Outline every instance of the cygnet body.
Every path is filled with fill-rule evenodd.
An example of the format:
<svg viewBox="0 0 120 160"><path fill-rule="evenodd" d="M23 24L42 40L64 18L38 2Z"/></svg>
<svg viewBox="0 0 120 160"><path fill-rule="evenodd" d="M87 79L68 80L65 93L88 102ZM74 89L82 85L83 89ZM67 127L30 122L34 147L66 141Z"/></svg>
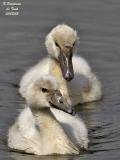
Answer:
<svg viewBox="0 0 120 160"><path fill-rule="evenodd" d="M8 145L11 149L39 155L60 154L79 154L82 147L83 148L87 148L88 142L88 135L86 127L84 123L81 119L76 116L72 116L73 109L67 102L63 97L59 90L58 81L53 77L49 75L44 76L40 77L32 83L30 84L25 97L27 104L26 108L21 112L16 121L13 125L9 130L8 137Z"/></svg>
<svg viewBox="0 0 120 160"><path fill-rule="evenodd" d="M50 57L39 61L38 64L37 64L29 69L22 78L21 82L20 83L20 94L24 97L26 96L26 92L30 83L38 78L39 75L50 74L57 78L60 84L59 88L64 97L66 98L68 103L73 106L78 104L81 103L89 102L98 100L102 97L101 84L96 76L92 71L89 65L85 59L79 56L76 56L75 53L76 47L77 49L78 39L77 32L72 28L67 25L63 24L57 26L51 30L51 32L47 35L45 43L49 56Z"/></svg>

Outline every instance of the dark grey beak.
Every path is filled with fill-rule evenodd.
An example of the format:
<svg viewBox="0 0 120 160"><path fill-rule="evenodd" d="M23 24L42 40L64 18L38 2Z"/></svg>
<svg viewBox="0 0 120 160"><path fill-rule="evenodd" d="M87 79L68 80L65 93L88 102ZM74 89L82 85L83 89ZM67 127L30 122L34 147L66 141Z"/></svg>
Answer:
<svg viewBox="0 0 120 160"><path fill-rule="evenodd" d="M66 81L71 81L74 77L73 67L72 60L72 52L71 52L64 54L65 53L61 53L59 57L60 66L61 68L64 79L68 80Z"/></svg>
<svg viewBox="0 0 120 160"><path fill-rule="evenodd" d="M59 91L55 91L55 92L52 97L51 100L50 105L51 103L51 106L55 108L63 111L69 114L74 115L75 115L75 111L73 107L67 103L68 102L64 99L66 98L63 98L63 97Z"/></svg>

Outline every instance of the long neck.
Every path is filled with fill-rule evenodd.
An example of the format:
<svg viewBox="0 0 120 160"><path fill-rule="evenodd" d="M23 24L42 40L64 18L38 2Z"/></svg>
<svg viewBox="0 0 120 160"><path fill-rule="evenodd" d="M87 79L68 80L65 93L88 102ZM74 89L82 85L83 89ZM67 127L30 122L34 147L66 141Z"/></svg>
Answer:
<svg viewBox="0 0 120 160"><path fill-rule="evenodd" d="M61 78L62 76L61 68L60 67L59 63L56 59L52 58L50 58L50 65L49 72L54 75L58 78Z"/></svg>
<svg viewBox="0 0 120 160"><path fill-rule="evenodd" d="M51 152L58 153L74 153L78 154L79 152L78 148L74 145L68 137L59 123L55 118L49 108L40 109L36 109L32 108L31 110L35 119L36 123L36 127L39 132L41 139L42 142L44 146L45 146L50 149L48 150L54 150Z"/></svg>
<svg viewBox="0 0 120 160"><path fill-rule="evenodd" d="M52 124L53 123L58 124L57 120L55 118L49 108L40 108L42 109L31 108L31 110L37 124L38 126L39 124L40 128L46 126L47 126L48 129L50 126L50 122Z"/></svg>
<svg viewBox="0 0 120 160"><path fill-rule="evenodd" d="M58 61L52 58L51 57L49 69L49 73L54 76L59 80L60 88L60 90L65 92L66 93L68 89L67 86L67 82L63 77L61 69Z"/></svg>

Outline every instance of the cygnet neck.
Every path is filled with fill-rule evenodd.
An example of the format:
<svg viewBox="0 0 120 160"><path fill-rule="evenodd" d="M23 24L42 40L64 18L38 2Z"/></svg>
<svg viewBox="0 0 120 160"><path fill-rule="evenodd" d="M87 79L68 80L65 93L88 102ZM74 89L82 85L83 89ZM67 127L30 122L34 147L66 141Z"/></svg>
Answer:
<svg viewBox="0 0 120 160"><path fill-rule="evenodd" d="M59 123L54 116L50 110L51 109L47 107L38 109L32 107L31 110L34 117L37 125L42 129L43 127L45 133L47 129L47 132L49 130L53 130L51 129L60 125L59 124ZM51 128L51 125L55 127L53 127Z"/></svg>

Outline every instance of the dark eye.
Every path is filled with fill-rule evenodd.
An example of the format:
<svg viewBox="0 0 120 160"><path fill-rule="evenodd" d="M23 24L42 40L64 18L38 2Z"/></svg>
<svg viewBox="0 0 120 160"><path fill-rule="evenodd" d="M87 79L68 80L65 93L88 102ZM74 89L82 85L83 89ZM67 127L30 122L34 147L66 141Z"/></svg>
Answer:
<svg viewBox="0 0 120 160"><path fill-rule="evenodd" d="M75 46L76 42L75 43L74 41L73 46Z"/></svg>
<svg viewBox="0 0 120 160"><path fill-rule="evenodd" d="M59 45L56 41L55 44L58 48L59 46Z"/></svg>
<svg viewBox="0 0 120 160"><path fill-rule="evenodd" d="M43 93L48 92L48 89L44 88L40 89L43 91L41 92L45 92Z"/></svg>

